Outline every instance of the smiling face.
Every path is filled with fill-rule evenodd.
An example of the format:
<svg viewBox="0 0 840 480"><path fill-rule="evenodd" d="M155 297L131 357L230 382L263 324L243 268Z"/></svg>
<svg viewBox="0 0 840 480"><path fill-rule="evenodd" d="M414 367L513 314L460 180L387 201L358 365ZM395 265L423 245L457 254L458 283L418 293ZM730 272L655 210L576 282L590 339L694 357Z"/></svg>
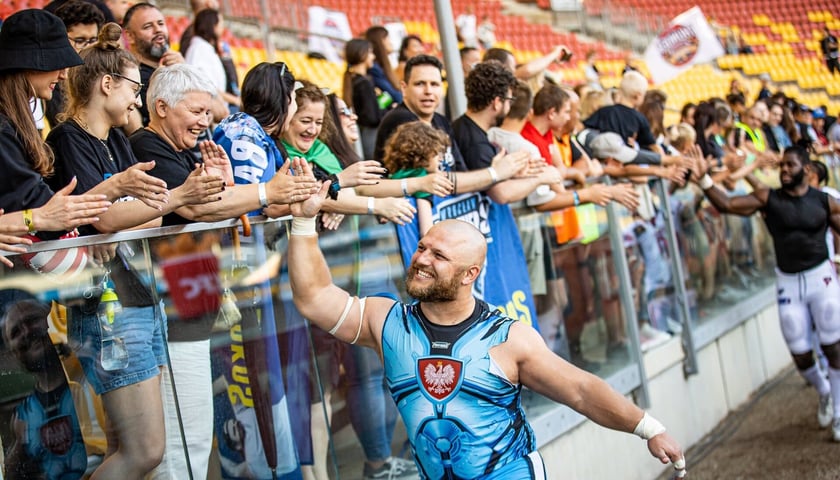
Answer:
<svg viewBox="0 0 840 480"><path fill-rule="evenodd" d="M283 134L284 140L298 150L304 153L309 151L320 133L323 125L326 104L319 102L314 102L306 100L293 116L289 126Z"/></svg>
<svg viewBox="0 0 840 480"><path fill-rule="evenodd" d="M156 8L148 7L135 12L131 17L129 23L126 27L126 36L131 52L147 61L157 62L166 51L169 43L169 35L163 14Z"/></svg>
<svg viewBox="0 0 840 480"><path fill-rule="evenodd" d="M406 288L409 295L422 302L436 303L453 301L461 297L471 295L472 284L480 272L486 250L486 241L481 233L471 225L459 220L448 220L434 225L419 242L417 249L412 256L406 279Z"/></svg>
<svg viewBox="0 0 840 480"><path fill-rule="evenodd" d="M339 114L342 130L347 140L352 144L356 142L359 138L359 131L357 123L358 116L346 104L340 97L336 97L336 106Z"/></svg>
<svg viewBox="0 0 840 480"><path fill-rule="evenodd" d="M411 112L415 113L421 120L428 122L432 119L436 109L439 105L443 89L442 78L440 70L432 65L417 65L411 69L410 76L403 84L403 99L405 104Z"/></svg>
<svg viewBox="0 0 840 480"><path fill-rule="evenodd" d="M29 71L25 74L33 89L34 95L38 98L45 100L51 100L56 85L67 77L67 69L43 72L37 71Z"/></svg>
<svg viewBox="0 0 840 480"><path fill-rule="evenodd" d="M133 111L142 105L139 95L141 89L140 76L138 67L132 65L119 75L107 75L111 80L108 98L105 105L105 109L111 119L111 125L115 127L121 127L128 124Z"/></svg>
<svg viewBox="0 0 840 480"><path fill-rule="evenodd" d="M3 326L3 338L7 347L24 367L29 372L40 372L50 365L55 354L52 350L52 344L48 333L47 318L49 310L36 302L27 300L18 303L11 307Z"/></svg>
<svg viewBox="0 0 840 480"><path fill-rule="evenodd" d="M153 115L151 119L151 126L163 135L168 142L178 151L194 148L201 133L209 127L211 118L211 111L212 97L209 93L201 92L188 92L181 101L173 107L167 106L163 100L158 100L156 105L157 117Z"/></svg>

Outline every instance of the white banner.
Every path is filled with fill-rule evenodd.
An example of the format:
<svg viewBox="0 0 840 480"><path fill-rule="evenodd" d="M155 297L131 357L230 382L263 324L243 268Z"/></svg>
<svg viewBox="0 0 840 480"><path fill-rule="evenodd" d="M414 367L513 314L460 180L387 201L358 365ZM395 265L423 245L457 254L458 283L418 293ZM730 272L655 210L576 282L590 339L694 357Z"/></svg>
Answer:
<svg viewBox="0 0 840 480"><path fill-rule="evenodd" d="M352 39L352 34L346 14L342 12L329 10L316 6L308 7L308 29L310 33L308 45L309 51L321 53L331 62L343 62L344 45L343 41L334 40L320 35L337 38L346 41Z"/></svg>
<svg viewBox="0 0 840 480"><path fill-rule="evenodd" d="M653 80L657 84L663 83L675 77L695 64L709 62L721 56L725 53L714 31L710 26L700 8L695 6L679 15L670 21L668 25L652 42L646 49L644 58Z"/></svg>

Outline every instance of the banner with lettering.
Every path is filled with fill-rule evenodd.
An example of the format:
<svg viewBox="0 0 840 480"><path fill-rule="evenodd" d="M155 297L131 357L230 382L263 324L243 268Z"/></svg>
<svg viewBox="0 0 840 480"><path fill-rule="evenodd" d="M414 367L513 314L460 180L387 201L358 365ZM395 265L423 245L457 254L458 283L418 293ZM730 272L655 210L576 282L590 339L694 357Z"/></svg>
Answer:
<svg viewBox="0 0 840 480"><path fill-rule="evenodd" d="M509 207L494 202L483 193L478 192L446 197L433 197L433 223L449 219L463 220L477 227L484 235L487 241L487 259L481 274L474 284L474 295L490 304L512 318L521 320L537 329L536 310L533 301L526 262L515 220ZM403 262L407 269L419 239L419 232L417 220L404 226L396 226ZM416 200L412 197L408 198L416 207Z"/></svg>
<svg viewBox="0 0 840 480"><path fill-rule="evenodd" d="M695 6L671 20L664 30L654 38L645 51L644 59L655 84L661 84L675 77L695 64L709 62L721 56L725 53L722 45L699 7Z"/></svg>

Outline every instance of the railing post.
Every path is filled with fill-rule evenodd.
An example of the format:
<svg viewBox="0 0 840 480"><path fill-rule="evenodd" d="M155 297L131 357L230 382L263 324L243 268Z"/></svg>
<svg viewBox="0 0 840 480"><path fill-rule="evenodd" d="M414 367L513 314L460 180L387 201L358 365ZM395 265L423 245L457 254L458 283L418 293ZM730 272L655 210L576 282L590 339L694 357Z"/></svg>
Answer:
<svg viewBox="0 0 840 480"><path fill-rule="evenodd" d="M619 296L625 321L631 354L631 358L636 364L639 371L640 383L635 395L637 405L642 408L650 408L650 403L648 379L642 360L637 313L635 303L633 299L632 284L622 236L621 226L618 215L618 205L614 202L609 202L605 208L607 215L609 230L609 237L615 269L619 282ZM605 177L605 183L608 185L613 183L609 177Z"/></svg>
<svg viewBox="0 0 840 480"><path fill-rule="evenodd" d="M685 285L685 276L682 264L682 259L677 240L673 216L670 206L669 196L663 180L659 179L656 183L657 194L660 200L660 206L665 220L666 238L670 255L670 264L675 291L675 298L682 324L681 343L685 356L683 366L684 374L687 376L698 373L697 361L691 326L692 322Z"/></svg>

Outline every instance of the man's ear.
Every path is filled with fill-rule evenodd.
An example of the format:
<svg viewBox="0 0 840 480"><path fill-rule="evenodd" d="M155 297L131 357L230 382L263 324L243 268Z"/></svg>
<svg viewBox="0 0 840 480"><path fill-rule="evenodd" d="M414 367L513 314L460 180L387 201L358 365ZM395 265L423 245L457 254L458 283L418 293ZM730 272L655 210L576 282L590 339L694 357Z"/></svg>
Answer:
<svg viewBox="0 0 840 480"><path fill-rule="evenodd" d="M473 265L467 268L461 281L461 285L467 285L471 284L476 281L481 271L481 267L477 265Z"/></svg>

